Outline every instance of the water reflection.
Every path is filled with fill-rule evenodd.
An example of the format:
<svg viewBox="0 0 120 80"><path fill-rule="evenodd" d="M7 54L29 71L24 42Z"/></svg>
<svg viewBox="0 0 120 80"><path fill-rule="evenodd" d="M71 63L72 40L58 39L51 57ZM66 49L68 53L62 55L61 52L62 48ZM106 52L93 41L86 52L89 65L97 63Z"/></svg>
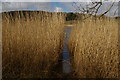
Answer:
<svg viewBox="0 0 120 80"><path fill-rule="evenodd" d="M70 57L70 55L67 44L69 38L72 28L73 27L65 27L64 31L66 34L66 36L64 40L63 49L62 56L61 54L60 59L55 67L53 68L52 73L51 75L56 78L56 77L59 78L70 77L69 74L70 76L72 71L71 70Z"/></svg>
<svg viewBox="0 0 120 80"><path fill-rule="evenodd" d="M64 74L68 74L71 73L71 68L70 59L70 55L67 44L69 38L72 28L73 27L65 27L65 30L66 36L64 40L63 54L63 72Z"/></svg>

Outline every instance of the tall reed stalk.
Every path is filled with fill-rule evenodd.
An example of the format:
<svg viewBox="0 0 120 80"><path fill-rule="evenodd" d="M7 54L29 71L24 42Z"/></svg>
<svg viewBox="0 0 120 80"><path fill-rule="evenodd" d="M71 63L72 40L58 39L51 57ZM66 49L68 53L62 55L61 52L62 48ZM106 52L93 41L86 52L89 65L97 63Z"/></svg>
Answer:
<svg viewBox="0 0 120 80"><path fill-rule="evenodd" d="M77 23L75 28L74 26L74 29L71 34L69 42L69 48L71 52L72 62L73 68L75 72L76 76L76 77L83 78L118 78L118 74L119 70L118 65L119 67L118 49L118 20L114 18L101 18L94 20L92 19L94 18L89 18L83 21L78 21L78 25Z"/></svg>
<svg viewBox="0 0 120 80"><path fill-rule="evenodd" d="M64 15L63 15L60 13L54 13L35 11L16 11L14 12L8 12L2 13L2 18L3 16L2 23L2 32L3 40L2 38L3 50L3 54L2 52L3 60L3 66L2 64L3 70L3 78L46 78L51 77L51 69L57 62L61 54L63 39L64 19Z"/></svg>

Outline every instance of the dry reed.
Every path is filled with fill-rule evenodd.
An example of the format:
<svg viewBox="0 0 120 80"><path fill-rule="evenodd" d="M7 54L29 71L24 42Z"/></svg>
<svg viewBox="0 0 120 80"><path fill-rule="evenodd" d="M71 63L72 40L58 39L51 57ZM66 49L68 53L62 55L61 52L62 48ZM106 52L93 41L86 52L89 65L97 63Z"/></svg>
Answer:
<svg viewBox="0 0 120 80"><path fill-rule="evenodd" d="M46 78L50 77L51 69L57 63L58 59L61 54L63 40L64 16L60 13L54 13L31 11L32 12L22 11L16 11L14 12L10 12L2 13L2 18L3 16L2 23L2 32L3 40L2 38L3 50L3 66L2 64L3 70L3 78Z"/></svg>
<svg viewBox="0 0 120 80"><path fill-rule="evenodd" d="M89 18L83 21L77 21L79 22L76 26L72 32L70 37L69 44L69 48L71 52L72 62L73 68L75 72L76 77L83 78L118 78L119 75L118 74L119 69L118 68L119 64L118 53L118 20L114 18L101 18L94 20L92 19L94 18Z"/></svg>

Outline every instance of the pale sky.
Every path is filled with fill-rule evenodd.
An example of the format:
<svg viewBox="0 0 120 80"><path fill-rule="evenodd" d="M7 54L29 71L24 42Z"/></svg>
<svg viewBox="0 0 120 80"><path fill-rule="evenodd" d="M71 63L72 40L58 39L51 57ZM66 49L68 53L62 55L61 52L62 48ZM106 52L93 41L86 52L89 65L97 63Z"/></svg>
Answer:
<svg viewBox="0 0 120 80"><path fill-rule="evenodd" d="M98 1L98 2L101 1L105 1L110 2L115 1L116 2L120 1L120 0L0 0L0 1L5 2L85 2Z"/></svg>
<svg viewBox="0 0 120 80"><path fill-rule="evenodd" d="M39 10L57 12L80 12L79 10L75 10L77 9L75 5L74 6L73 1L79 1L76 3L80 4L84 5L83 6L89 3L91 0L65 0L67 1L63 0L0 0L2 3L2 5L0 3L0 8L2 12L7 11L23 10ZM104 2L104 3L101 7L99 11L99 14L104 12L105 11L111 6L112 2L112 1L116 1L116 2L110 11L107 15L108 16L113 16L116 11L116 17L118 14L117 15L118 11L118 1L120 1L120 0L109 0L109 2ZM84 2L85 1L87 2ZM1 8L2 7L2 10Z"/></svg>

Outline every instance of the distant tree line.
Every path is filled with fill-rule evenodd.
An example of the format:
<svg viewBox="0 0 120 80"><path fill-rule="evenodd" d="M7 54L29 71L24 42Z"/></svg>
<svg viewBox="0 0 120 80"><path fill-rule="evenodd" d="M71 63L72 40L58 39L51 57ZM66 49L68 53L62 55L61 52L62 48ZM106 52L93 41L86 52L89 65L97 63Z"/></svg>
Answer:
<svg viewBox="0 0 120 80"><path fill-rule="evenodd" d="M77 20L79 16L75 13L74 13L70 12L72 13L67 13L66 17L66 21Z"/></svg>

